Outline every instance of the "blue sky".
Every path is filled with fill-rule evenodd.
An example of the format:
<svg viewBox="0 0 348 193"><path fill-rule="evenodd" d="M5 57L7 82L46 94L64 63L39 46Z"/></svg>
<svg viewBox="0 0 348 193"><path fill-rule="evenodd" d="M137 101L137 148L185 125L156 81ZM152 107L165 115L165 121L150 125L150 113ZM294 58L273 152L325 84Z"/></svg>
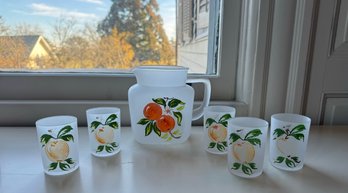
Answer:
<svg viewBox="0 0 348 193"><path fill-rule="evenodd" d="M112 3L111 0L0 0L0 14L8 25L13 25L25 23L39 25L44 31L44 33L50 33L50 29L55 22L60 17L74 18L81 23L88 22L99 22L106 16ZM164 22L164 27L169 38L175 38L175 0L157 0L160 6L160 14Z"/></svg>

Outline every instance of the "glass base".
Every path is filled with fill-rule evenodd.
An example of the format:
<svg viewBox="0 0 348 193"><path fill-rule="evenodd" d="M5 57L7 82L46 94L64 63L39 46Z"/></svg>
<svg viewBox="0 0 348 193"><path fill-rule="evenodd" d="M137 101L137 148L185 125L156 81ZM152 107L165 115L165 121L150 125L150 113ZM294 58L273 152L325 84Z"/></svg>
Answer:
<svg viewBox="0 0 348 193"><path fill-rule="evenodd" d="M212 151L208 148L205 148L205 152L206 151L209 153L219 155L226 155L227 153L227 151L222 152L218 151Z"/></svg>
<svg viewBox="0 0 348 193"><path fill-rule="evenodd" d="M271 165L276 168L281 170L290 171L298 171L302 169L304 165L303 164L295 168L284 167L273 163L271 161Z"/></svg>
<svg viewBox="0 0 348 193"><path fill-rule="evenodd" d="M247 175L242 173L236 172L234 172L229 169L229 171L230 173L239 177L246 178L255 178L261 175L262 173L262 171L261 171L257 173L255 173L251 175Z"/></svg>
<svg viewBox="0 0 348 193"><path fill-rule="evenodd" d="M44 170L45 174L52 176L60 176L69 174L73 172L79 168L79 167L78 163L76 166L75 164L75 167L68 171L61 171L57 172L53 171L48 171Z"/></svg>
<svg viewBox="0 0 348 193"><path fill-rule="evenodd" d="M115 155L120 152L121 149L120 148L111 153L99 153L91 152L92 155L96 157L110 157Z"/></svg>

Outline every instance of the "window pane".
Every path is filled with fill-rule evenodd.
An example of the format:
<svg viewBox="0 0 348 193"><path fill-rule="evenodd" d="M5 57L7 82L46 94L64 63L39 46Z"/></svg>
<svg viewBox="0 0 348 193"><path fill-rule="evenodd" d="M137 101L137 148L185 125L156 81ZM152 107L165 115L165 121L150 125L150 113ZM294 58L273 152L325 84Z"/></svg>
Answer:
<svg viewBox="0 0 348 193"><path fill-rule="evenodd" d="M191 72L205 74L208 70L208 49L209 1L183 0L84 0L57 1L51 0L44 1L24 0L10 1L0 0L0 70L5 71L15 71L34 72L38 71L49 72L126 72L135 66L142 65L181 65L189 67Z"/></svg>

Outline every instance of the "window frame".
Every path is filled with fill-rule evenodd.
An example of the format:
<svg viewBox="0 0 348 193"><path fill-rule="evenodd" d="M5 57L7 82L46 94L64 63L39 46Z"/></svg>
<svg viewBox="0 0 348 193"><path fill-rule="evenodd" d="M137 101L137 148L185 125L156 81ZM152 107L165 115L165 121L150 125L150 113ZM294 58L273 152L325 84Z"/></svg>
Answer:
<svg viewBox="0 0 348 193"><path fill-rule="evenodd" d="M36 120L42 117L60 114L69 114L77 116L81 125L85 125L85 109L97 106L119 106L123 113L123 125L129 125L128 101L127 92L129 87L135 83L134 75L130 74L104 74L78 73L20 73L0 73L0 90L4 93L0 95L0 106L3 110L0 117L0 126L33 126ZM239 36L240 27L241 1L233 1L215 0L217 1L209 1L210 8L214 7L221 1L221 11L220 18L221 20L219 45L215 47L209 47L209 51L219 49L220 53L217 58L217 71L216 75L206 75L190 74L189 78L209 78L212 85L212 91L211 104L217 104L241 106L240 114L247 114L244 103L235 102L235 94ZM202 99L203 88L200 85L194 86L196 93L196 99L199 103ZM224 37L229 37L223 42L220 40ZM208 61L216 60L208 57ZM225 23L223 18L228 18ZM103 85L100 89L99 85ZM214 17L213 12L210 12Z"/></svg>

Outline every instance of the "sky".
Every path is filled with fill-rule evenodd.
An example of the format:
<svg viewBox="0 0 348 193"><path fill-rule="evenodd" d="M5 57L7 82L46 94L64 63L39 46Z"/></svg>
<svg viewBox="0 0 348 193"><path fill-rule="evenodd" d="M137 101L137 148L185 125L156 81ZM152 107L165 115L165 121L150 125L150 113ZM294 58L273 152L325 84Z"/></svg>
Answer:
<svg viewBox="0 0 348 193"><path fill-rule="evenodd" d="M37 25L41 27L45 34L49 34L53 24L61 17L74 18L81 23L90 22L98 22L105 18L109 11L109 9L112 3L111 0L0 0L0 15L5 21L7 25L13 25L26 23L28 24ZM164 27L169 39L175 39L176 24L175 19L175 0L157 0L160 7L160 14L164 22Z"/></svg>

